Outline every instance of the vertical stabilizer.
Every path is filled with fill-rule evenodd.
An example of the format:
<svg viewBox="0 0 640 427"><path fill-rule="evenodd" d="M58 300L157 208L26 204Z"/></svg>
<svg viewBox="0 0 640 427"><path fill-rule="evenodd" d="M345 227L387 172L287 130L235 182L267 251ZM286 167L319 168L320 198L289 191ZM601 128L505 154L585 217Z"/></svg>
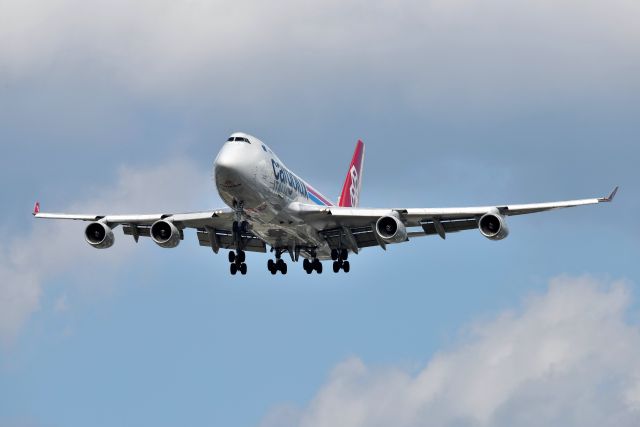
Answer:
<svg viewBox="0 0 640 427"><path fill-rule="evenodd" d="M355 149L338 202L338 206L345 207L357 207L359 204L360 193L362 184L363 168L364 154L365 150L364 143L360 140L358 140Z"/></svg>

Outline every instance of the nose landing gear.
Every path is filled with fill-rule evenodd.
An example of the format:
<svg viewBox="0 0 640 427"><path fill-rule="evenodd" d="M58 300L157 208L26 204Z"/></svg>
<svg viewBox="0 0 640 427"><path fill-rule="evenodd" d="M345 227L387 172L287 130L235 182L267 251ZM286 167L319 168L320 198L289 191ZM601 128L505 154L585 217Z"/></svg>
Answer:
<svg viewBox="0 0 640 427"><path fill-rule="evenodd" d="M230 251L228 257L230 264L230 273L235 276L238 271L243 275L246 275L247 271L247 266L245 262L245 252L241 250L236 251L238 252Z"/></svg>
<svg viewBox="0 0 640 427"><path fill-rule="evenodd" d="M237 219L232 225L232 231L233 237L236 247L236 251L229 251L228 258L230 265L230 271L231 275L236 275L238 271L243 275L246 275L247 271L247 266L245 262L245 252L241 249L244 247L243 234L248 232L249 224L245 221L241 221L243 209L243 203L234 203L234 207Z"/></svg>

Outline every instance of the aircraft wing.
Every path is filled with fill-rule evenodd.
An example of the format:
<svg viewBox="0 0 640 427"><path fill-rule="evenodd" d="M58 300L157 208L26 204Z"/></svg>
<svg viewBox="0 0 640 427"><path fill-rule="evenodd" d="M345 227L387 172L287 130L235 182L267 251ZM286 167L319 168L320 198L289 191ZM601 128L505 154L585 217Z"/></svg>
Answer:
<svg viewBox="0 0 640 427"><path fill-rule="evenodd" d="M553 202L525 204L508 204L489 206L449 208L403 208L389 209L367 208L319 207L308 205L302 205L294 207L306 221L311 223L327 241L332 248L345 247L357 253L359 248L371 246L380 246L385 248L386 243L375 231L375 225L378 219L385 216L396 216L407 228L407 238L429 235L438 235L444 239L448 233L478 228L479 220L483 215L492 212L504 217L578 206L589 205L612 201L618 189L617 187L606 197ZM413 231L409 227L420 227Z"/></svg>
<svg viewBox="0 0 640 427"><path fill-rule="evenodd" d="M169 213L157 214L96 215L40 212L40 207L37 202L33 214L36 218L77 220L91 222L100 221L112 228L122 226L125 235L131 235L137 242L140 237L150 237L150 225L159 220L167 220L172 222L181 230L181 239L183 238L182 229L187 228L196 229L200 246L209 246L217 253L220 248L227 249L235 249L235 243L232 231L232 227L234 219L234 213L230 208L199 212L173 214ZM248 251L266 252L266 246L264 242L250 232L241 234L245 244L244 249Z"/></svg>

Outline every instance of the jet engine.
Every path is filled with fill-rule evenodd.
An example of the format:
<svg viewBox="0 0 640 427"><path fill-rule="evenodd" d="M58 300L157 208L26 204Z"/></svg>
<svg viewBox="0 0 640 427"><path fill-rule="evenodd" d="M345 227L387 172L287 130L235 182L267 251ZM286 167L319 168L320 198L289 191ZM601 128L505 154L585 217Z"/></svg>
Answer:
<svg viewBox="0 0 640 427"><path fill-rule="evenodd" d="M158 220L150 226L150 236L155 243L164 248L173 248L179 245L182 236L180 231L172 222L164 220Z"/></svg>
<svg viewBox="0 0 640 427"><path fill-rule="evenodd" d="M93 247L99 249L103 249L111 247L114 243L114 234L111 228L107 224L100 222L92 222L86 227L85 232L85 238L87 242Z"/></svg>
<svg viewBox="0 0 640 427"><path fill-rule="evenodd" d="M482 235L491 240L502 240L508 236L509 232L504 216L503 216L496 212L488 212L479 219L478 224L479 229Z"/></svg>
<svg viewBox="0 0 640 427"><path fill-rule="evenodd" d="M399 243L407 240L407 231L405 225L396 216L385 216L378 219L375 227L378 234L386 243Z"/></svg>

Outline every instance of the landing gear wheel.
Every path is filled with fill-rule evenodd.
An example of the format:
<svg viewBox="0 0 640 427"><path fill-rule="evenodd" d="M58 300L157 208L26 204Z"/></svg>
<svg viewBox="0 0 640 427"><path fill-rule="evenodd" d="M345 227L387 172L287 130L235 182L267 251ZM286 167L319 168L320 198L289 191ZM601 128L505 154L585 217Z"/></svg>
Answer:
<svg viewBox="0 0 640 427"><path fill-rule="evenodd" d="M241 250L240 249L236 255L236 260L240 263L244 263L246 258L245 256L245 252Z"/></svg>
<svg viewBox="0 0 640 427"><path fill-rule="evenodd" d="M321 274L323 270L323 267L321 262L317 259L315 259L313 263L313 267L318 274Z"/></svg>
<svg viewBox="0 0 640 427"><path fill-rule="evenodd" d="M230 266L230 271L231 275L236 275L237 271L238 271L238 267L235 263L231 263Z"/></svg>
<svg viewBox="0 0 640 427"><path fill-rule="evenodd" d="M236 258L236 255L234 251L230 251L228 255L228 259L230 263L234 263Z"/></svg>
<svg viewBox="0 0 640 427"><path fill-rule="evenodd" d="M277 262L277 266L279 271L284 275L288 274L287 273L287 264L283 261L280 258Z"/></svg>
<svg viewBox="0 0 640 427"><path fill-rule="evenodd" d="M242 275L246 275L247 271L247 265L246 263L242 263L239 268L239 270Z"/></svg>
<svg viewBox="0 0 640 427"><path fill-rule="evenodd" d="M338 273L340 271L341 267L341 265L339 261L334 261L333 264L333 269L334 273Z"/></svg>
<svg viewBox="0 0 640 427"><path fill-rule="evenodd" d="M344 261L342 267L342 268L345 273L349 273L350 269L350 265L349 261Z"/></svg>
<svg viewBox="0 0 640 427"><path fill-rule="evenodd" d="M275 267L276 271L279 271L283 274L287 274L285 273L286 269L286 264L282 259L278 258L275 263Z"/></svg>
<svg viewBox="0 0 640 427"><path fill-rule="evenodd" d="M340 253L340 258L345 261L348 259L348 251L346 249L342 249Z"/></svg>
<svg viewBox="0 0 640 427"><path fill-rule="evenodd" d="M311 268L311 264L309 260L310 259L304 258L303 263L303 269L306 270L310 270Z"/></svg>
<svg viewBox="0 0 640 427"><path fill-rule="evenodd" d="M339 255L339 253L337 249L332 249L331 252L331 258L334 262L335 261L338 259Z"/></svg>
<svg viewBox="0 0 640 427"><path fill-rule="evenodd" d="M271 274L274 275L277 273L278 269L278 268L275 262L271 259L269 259L267 263L268 269Z"/></svg>

